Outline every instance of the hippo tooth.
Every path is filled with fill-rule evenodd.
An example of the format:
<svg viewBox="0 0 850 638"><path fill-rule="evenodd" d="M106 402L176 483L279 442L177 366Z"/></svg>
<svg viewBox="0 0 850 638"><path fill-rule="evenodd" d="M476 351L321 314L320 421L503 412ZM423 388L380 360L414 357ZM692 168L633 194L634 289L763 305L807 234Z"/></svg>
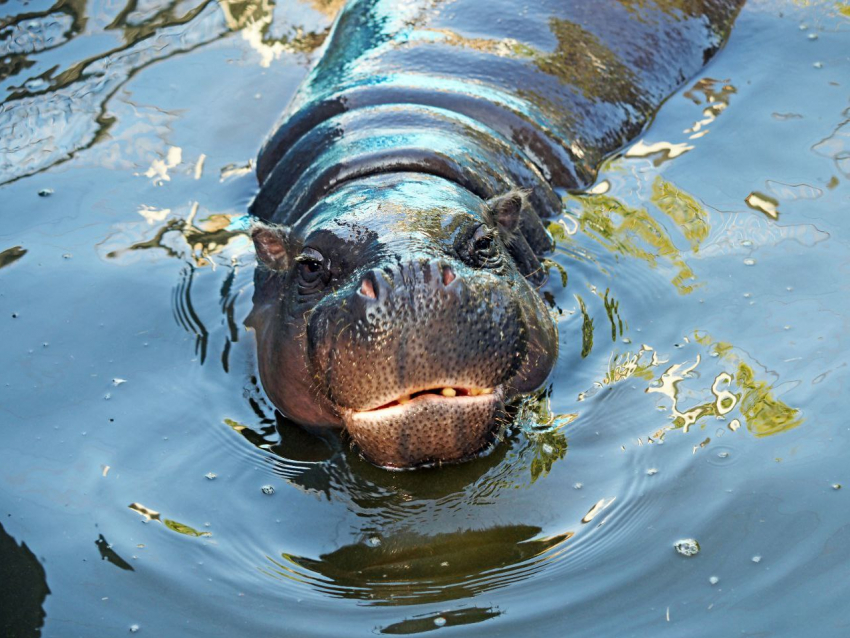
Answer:
<svg viewBox="0 0 850 638"><path fill-rule="evenodd" d="M446 397L455 397L457 393L455 389L447 387L442 389L441 394Z"/></svg>
<svg viewBox="0 0 850 638"><path fill-rule="evenodd" d="M398 403L403 405L407 403L411 400L410 395L406 395L402 397L400 397L397 401Z"/></svg>

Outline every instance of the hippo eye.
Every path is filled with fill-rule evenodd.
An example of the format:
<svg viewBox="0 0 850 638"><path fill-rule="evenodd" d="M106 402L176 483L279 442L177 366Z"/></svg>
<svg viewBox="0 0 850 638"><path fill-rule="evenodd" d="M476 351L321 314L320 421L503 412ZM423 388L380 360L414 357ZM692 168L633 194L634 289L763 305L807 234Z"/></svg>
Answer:
<svg viewBox="0 0 850 638"><path fill-rule="evenodd" d="M497 267L501 262L501 260L493 230L483 224L477 227L468 241L464 256L471 265L479 267Z"/></svg>
<svg viewBox="0 0 850 638"><path fill-rule="evenodd" d="M493 238L489 235L484 235L474 241L474 245L473 246L476 251L480 253L488 253L491 251L493 244Z"/></svg>
<svg viewBox="0 0 850 638"><path fill-rule="evenodd" d="M326 275L327 271L324 258L318 251L307 247L296 259L299 282L299 287L302 292L308 293L316 290L326 283Z"/></svg>

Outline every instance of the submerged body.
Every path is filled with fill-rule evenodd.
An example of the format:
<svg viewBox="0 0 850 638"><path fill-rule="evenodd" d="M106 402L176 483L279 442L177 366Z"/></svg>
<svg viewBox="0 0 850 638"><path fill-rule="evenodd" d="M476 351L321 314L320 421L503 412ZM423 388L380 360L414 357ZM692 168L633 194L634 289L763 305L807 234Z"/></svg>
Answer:
<svg viewBox="0 0 850 638"><path fill-rule="evenodd" d="M354 0L341 11L322 56L259 155L258 172L261 188L250 210L260 221L253 233L259 259L251 323L257 332L260 373L266 391L282 413L303 424L345 426L366 457L383 466L406 467L465 458L487 446L504 416L504 403L543 384L557 357L557 330L535 288L546 278L539 258L553 245L541 219L561 211L557 189L579 189L592 183L599 161L636 135L670 92L699 70L721 45L741 4L740 0L663 0L545 1L532 7L511 2Z"/></svg>

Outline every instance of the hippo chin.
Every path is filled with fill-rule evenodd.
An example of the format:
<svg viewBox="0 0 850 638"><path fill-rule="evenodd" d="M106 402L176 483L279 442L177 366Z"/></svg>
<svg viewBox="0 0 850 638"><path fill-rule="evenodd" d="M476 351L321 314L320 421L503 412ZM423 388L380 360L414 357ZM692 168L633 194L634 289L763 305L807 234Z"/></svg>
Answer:
<svg viewBox="0 0 850 638"><path fill-rule="evenodd" d="M705 64L727 37L741 0L545 1L531 13L510 0L411 0L354 0L341 9L322 56L257 158L260 189L250 209L257 221L252 232L259 263L255 278L254 308L247 323L256 330L261 380L271 400L287 417L309 426L344 426L365 457L380 466L402 468L462 460L487 448L506 419L505 404L545 383L559 352L556 326L536 291L546 277L539 258L554 245L541 220L561 211L556 189L578 189L591 184L600 160L636 135L670 93Z"/></svg>

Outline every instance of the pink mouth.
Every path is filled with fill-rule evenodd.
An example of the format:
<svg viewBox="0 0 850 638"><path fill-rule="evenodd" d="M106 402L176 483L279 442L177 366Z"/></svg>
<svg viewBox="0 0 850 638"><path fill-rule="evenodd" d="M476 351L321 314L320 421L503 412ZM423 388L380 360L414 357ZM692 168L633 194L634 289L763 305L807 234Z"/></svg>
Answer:
<svg viewBox="0 0 850 638"><path fill-rule="evenodd" d="M429 397L433 399L442 400L456 400L471 397L469 398L485 397L495 394L497 391L492 388L479 388L475 387L471 388L443 386L420 390L403 395L383 405L366 410L358 411L353 409L352 413L357 414L364 414L373 413L386 410L398 406L403 406L420 401Z"/></svg>
<svg viewBox="0 0 850 638"><path fill-rule="evenodd" d="M409 393L374 409L361 411L345 410L342 414L345 427L366 458L378 465L391 468L408 468L463 460L485 449L492 439L491 434L498 423L503 407L503 389L465 388L443 386Z"/></svg>

